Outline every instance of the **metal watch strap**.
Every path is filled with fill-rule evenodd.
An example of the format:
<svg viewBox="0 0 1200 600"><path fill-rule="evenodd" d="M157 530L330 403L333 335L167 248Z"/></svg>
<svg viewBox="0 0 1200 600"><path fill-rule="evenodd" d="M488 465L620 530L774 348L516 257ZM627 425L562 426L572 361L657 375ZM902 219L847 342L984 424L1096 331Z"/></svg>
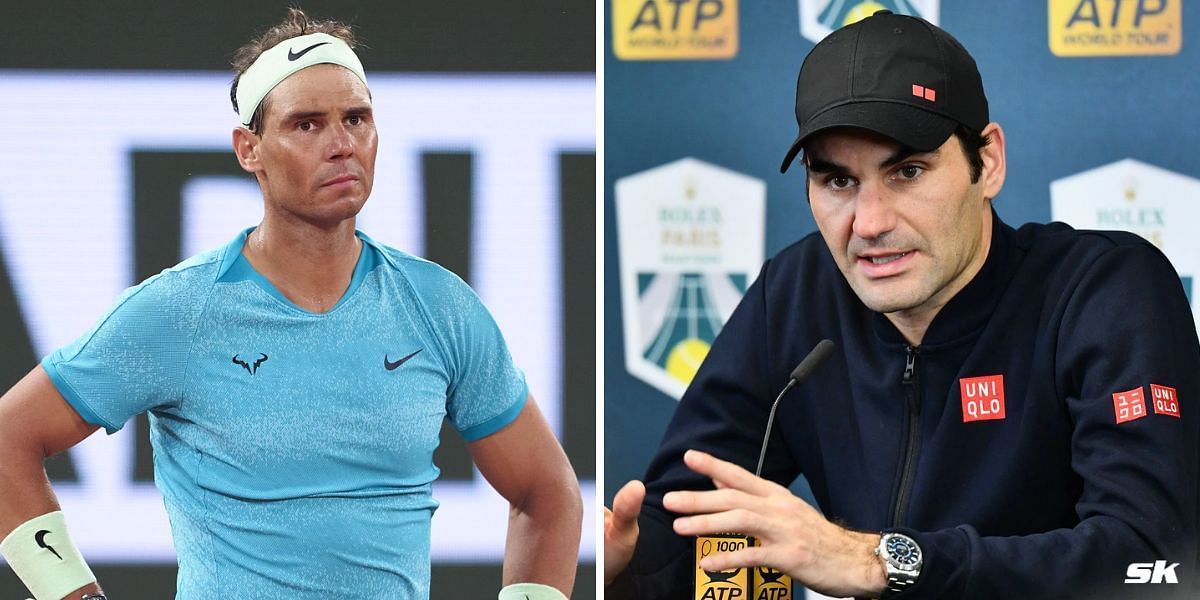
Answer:
<svg viewBox="0 0 1200 600"><path fill-rule="evenodd" d="M884 592L880 597L882 599L890 597L903 592L916 581L914 580L889 573L888 575L886 588Z"/></svg>
<svg viewBox="0 0 1200 600"><path fill-rule="evenodd" d="M875 551L876 556L883 560L887 579L885 589L881 595L881 599L888 598L905 591L914 584L919 577L923 561L923 555L919 545L911 538L902 533L882 533L880 542ZM894 556L889 550L889 540L896 540L903 550L900 556ZM902 563L912 563L907 565Z"/></svg>
<svg viewBox="0 0 1200 600"><path fill-rule="evenodd" d="M106 594L98 593L94 594L90 593L85 595L79 600L107 600Z"/></svg>

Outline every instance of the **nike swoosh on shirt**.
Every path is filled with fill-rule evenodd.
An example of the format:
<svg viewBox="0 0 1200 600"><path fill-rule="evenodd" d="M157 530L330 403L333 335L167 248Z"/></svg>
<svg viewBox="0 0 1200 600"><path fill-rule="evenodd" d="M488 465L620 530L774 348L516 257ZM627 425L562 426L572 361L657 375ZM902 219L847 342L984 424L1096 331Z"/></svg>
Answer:
<svg viewBox="0 0 1200 600"><path fill-rule="evenodd" d="M389 361L387 356L385 353L384 367L389 371L395 370L395 369L412 358L423 350L422 348L394 362Z"/></svg>
<svg viewBox="0 0 1200 600"><path fill-rule="evenodd" d="M289 48L288 59L289 61L293 61L297 60L305 54L317 47L331 43L329 42L321 42L308 47L304 49L297 53Z"/></svg>

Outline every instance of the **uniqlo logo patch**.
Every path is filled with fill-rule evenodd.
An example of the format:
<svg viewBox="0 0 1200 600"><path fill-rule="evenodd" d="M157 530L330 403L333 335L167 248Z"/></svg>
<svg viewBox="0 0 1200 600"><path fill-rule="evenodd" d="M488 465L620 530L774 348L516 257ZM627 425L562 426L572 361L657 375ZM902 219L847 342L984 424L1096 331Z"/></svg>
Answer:
<svg viewBox="0 0 1200 600"><path fill-rule="evenodd" d="M1147 415L1146 408L1142 389L1140 386L1135 389L1123 392L1118 392L1113 394L1114 407L1116 418L1116 423L1119 424L1139 419Z"/></svg>
<svg viewBox="0 0 1200 600"><path fill-rule="evenodd" d="M1179 405L1177 393L1175 388L1150 384L1151 396L1155 413L1169 415L1180 419Z"/></svg>
<svg viewBox="0 0 1200 600"><path fill-rule="evenodd" d="M1003 375L991 375L978 377L960 379L960 390L963 420L964 423L987 420L1001 420L1005 418L1005 401Z"/></svg>

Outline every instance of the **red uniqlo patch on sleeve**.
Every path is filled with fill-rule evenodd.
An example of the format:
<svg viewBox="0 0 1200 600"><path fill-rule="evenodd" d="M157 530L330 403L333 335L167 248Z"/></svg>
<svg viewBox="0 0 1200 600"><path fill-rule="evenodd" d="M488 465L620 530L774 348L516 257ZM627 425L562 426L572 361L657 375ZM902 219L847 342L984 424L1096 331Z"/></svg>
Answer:
<svg viewBox="0 0 1200 600"><path fill-rule="evenodd" d="M1140 386L1135 389L1123 392L1118 392L1113 394L1113 399L1116 418L1116 423L1119 424L1139 419L1147 415L1142 389Z"/></svg>
<svg viewBox="0 0 1200 600"><path fill-rule="evenodd" d="M1150 384L1151 396L1155 413L1169 415L1180 419L1179 403L1176 389L1169 387Z"/></svg>
<svg viewBox="0 0 1200 600"><path fill-rule="evenodd" d="M960 379L960 393L962 405L963 423L987 420L1001 420L1005 418L1005 401L1003 375L990 375L978 377Z"/></svg>

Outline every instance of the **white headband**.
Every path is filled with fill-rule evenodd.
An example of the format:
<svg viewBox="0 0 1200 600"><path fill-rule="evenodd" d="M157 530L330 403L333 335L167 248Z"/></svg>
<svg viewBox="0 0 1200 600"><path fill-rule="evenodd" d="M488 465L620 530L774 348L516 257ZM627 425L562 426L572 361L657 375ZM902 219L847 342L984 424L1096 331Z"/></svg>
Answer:
<svg viewBox="0 0 1200 600"><path fill-rule="evenodd" d="M366 77L360 60L350 47L340 39L324 33L313 33L286 40L262 53L248 69L238 79L236 97L242 126L249 126L255 112L262 101L271 90L286 78L300 70L316 64L328 63L342 66L350 70L366 85Z"/></svg>

